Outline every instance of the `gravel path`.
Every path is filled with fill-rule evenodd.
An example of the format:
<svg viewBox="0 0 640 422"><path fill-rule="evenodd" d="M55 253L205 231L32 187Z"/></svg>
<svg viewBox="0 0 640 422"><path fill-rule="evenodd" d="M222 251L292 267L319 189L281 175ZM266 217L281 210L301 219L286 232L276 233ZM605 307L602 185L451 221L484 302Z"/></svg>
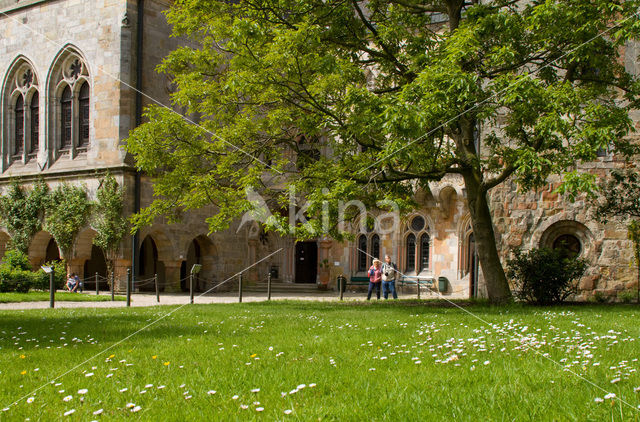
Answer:
<svg viewBox="0 0 640 422"><path fill-rule="evenodd" d="M160 305L180 305L189 303L189 294L162 294L157 304L155 294L137 293L132 296L131 306L144 307ZM338 299L338 292L318 292L318 293L299 295L300 294L272 293L272 300L333 301ZM88 302L68 302L60 301L55 304L55 308L107 308L126 307L126 301ZM238 303L237 292L229 292L212 295L197 296L193 299L195 304L232 303ZM36 302L0 303L0 311L7 310L44 309L49 307L48 301ZM243 302L253 302L266 301L266 293L243 293ZM366 300L366 293L357 293L347 292L344 296L345 300L356 301ZM415 295L398 295L402 299L415 298Z"/></svg>

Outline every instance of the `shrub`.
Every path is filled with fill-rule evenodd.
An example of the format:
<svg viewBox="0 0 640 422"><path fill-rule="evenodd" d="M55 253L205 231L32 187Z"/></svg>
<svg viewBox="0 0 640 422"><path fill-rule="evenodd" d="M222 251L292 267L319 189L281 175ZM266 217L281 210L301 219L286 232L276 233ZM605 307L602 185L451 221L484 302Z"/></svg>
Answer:
<svg viewBox="0 0 640 422"><path fill-rule="evenodd" d="M531 250L527 252L516 251L515 258L507 261L507 276L514 281L516 297L527 302L543 305L563 302L569 296L577 292L577 282L586 270L587 264L584 259L570 258L565 251L557 249L540 248Z"/></svg>
<svg viewBox="0 0 640 422"><path fill-rule="evenodd" d="M628 303L632 302L636 297L637 299L637 290L633 290L631 291L623 291L619 292L617 296L619 301L623 303Z"/></svg>
<svg viewBox="0 0 640 422"><path fill-rule="evenodd" d="M54 284L56 289L63 289L65 285L66 281L66 263L63 259L62 261L55 261L49 262L44 264L44 266L50 266L54 268ZM34 283L33 287L44 291L48 291L50 286L49 278L49 274L45 273L41 268L34 275Z"/></svg>
<svg viewBox="0 0 640 422"><path fill-rule="evenodd" d="M608 301L608 297L601 291L595 291L591 297L590 300L596 303L604 303Z"/></svg>
<svg viewBox="0 0 640 422"><path fill-rule="evenodd" d="M15 292L26 293L34 284L34 274L31 270L31 267L26 254L17 250L10 249L6 252L0 267L0 292Z"/></svg>
<svg viewBox="0 0 640 422"><path fill-rule="evenodd" d="M26 253L13 249L11 249L6 252L0 265L0 292L10 292L27 293L30 289L49 290L49 275L45 273L41 268L33 272ZM66 281L66 264L63 260L46 264L55 268L55 285L56 289L62 289Z"/></svg>

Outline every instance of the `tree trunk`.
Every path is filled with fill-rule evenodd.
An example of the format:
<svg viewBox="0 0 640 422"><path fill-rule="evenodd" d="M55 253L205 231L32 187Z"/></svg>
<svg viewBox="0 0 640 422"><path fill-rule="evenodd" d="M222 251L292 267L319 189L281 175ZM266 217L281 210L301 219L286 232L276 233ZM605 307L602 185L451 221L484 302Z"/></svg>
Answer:
<svg viewBox="0 0 640 422"><path fill-rule="evenodd" d="M465 184L467 191L467 198L476 245L477 252L487 289L488 297L491 303L505 303L511 300L512 296L498 253L492 221L492 216L488 204L486 192L480 188L480 183L472 171L463 173Z"/></svg>

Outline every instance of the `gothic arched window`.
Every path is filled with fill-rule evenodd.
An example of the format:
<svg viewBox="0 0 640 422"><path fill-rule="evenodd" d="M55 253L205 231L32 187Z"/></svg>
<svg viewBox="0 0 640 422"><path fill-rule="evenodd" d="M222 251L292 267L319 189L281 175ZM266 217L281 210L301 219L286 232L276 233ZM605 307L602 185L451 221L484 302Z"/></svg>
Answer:
<svg viewBox="0 0 640 422"><path fill-rule="evenodd" d="M31 97L30 112L30 140L29 153L37 153L39 148L39 94L37 90Z"/></svg>
<svg viewBox="0 0 640 422"><path fill-rule="evenodd" d="M367 269L367 237L363 234L358 237L357 246L358 244L357 257L357 271L366 271Z"/></svg>
<svg viewBox="0 0 640 422"><path fill-rule="evenodd" d="M72 97L71 88L67 85L63 91L61 98L61 130L60 149L70 149L72 142Z"/></svg>
<svg viewBox="0 0 640 422"><path fill-rule="evenodd" d="M415 215L405 224L405 231L406 235L404 245L405 267L405 271L409 273L414 272L418 273L429 270L430 266L430 240L429 227L426 218L421 215Z"/></svg>
<svg viewBox="0 0 640 422"><path fill-rule="evenodd" d="M429 255L430 241L430 237L427 233L423 233L420 238L419 266L420 266L419 271L428 270L429 268Z"/></svg>
<svg viewBox="0 0 640 422"><path fill-rule="evenodd" d="M15 130L14 143L13 154L18 155L22 154L24 150L24 139L25 135L24 128L24 99L22 95L19 95L16 101L15 106Z"/></svg>
<svg viewBox="0 0 640 422"><path fill-rule="evenodd" d="M378 234L374 234L371 238L371 255L374 257L371 259L380 259L380 238Z"/></svg>
<svg viewBox="0 0 640 422"><path fill-rule="evenodd" d="M85 82L80 89L78 101L79 109L79 120L78 124L79 130L79 138L78 147L86 147L89 142L89 134L90 130L89 126L90 118L90 93L89 84Z"/></svg>
<svg viewBox="0 0 640 422"><path fill-rule="evenodd" d="M408 272L415 271L416 244L416 236L411 232L406 239L406 264L405 271Z"/></svg>

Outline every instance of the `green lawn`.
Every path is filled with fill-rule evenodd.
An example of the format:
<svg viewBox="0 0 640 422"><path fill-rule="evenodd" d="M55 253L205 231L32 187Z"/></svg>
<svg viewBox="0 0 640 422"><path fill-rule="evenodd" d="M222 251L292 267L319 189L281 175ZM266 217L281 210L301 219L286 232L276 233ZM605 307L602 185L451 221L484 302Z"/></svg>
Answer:
<svg viewBox="0 0 640 422"><path fill-rule="evenodd" d="M75 411L63 420L108 420L133 418L147 420L380 420L402 421L463 420L638 420L640 399L634 388L640 386L639 308L632 306L603 307L593 306L542 308L473 306L465 309L478 317L459 309L418 305L414 303L376 304L293 302L116 309L66 309L0 312L0 420L61 420L65 412ZM118 345L120 340L175 309L172 314ZM585 379L617 395L615 399L604 399L606 392L600 391ZM101 355L73 370L73 365L104 351Z"/></svg>
<svg viewBox="0 0 640 422"><path fill-rule="evenodd" d="M0 293L0 303L30 302L39 301L50 301L50 296L49 292L35 291L27 293ZM101 295L89 294L82 294L66 292L56 292L55 299L57 301L84 302L94 302L111 301L111 294L103 291ZM115 296L115 301L123 301L127 299L122 296Z"/></svg>

